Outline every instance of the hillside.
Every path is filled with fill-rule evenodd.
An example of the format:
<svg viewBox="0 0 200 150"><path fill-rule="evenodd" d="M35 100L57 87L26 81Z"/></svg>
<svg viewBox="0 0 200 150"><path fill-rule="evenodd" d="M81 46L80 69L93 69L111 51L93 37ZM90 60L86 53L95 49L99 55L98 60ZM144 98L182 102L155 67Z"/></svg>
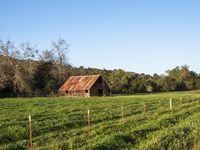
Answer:
<svg viewBox="0 0 200 150"><path fill-rule="evenodd" d="M166 75L160 75L154 74L153 76L144 74L140 74L132 72L127 72L121 69L115 70L98 69L94 68L74 67L72 65L60 64L55 61L35 60L18 59L6 56L0 56L0 97L21 97L44 96L56 96L58 88L62 85L67 78L72 75L83 75L102 74L109 84L113 94L128 94L154 92L176 91L195 90L200 89L200 75L192 71L190 71L188 66L177 67L171 70L168 70Z"/></svg>

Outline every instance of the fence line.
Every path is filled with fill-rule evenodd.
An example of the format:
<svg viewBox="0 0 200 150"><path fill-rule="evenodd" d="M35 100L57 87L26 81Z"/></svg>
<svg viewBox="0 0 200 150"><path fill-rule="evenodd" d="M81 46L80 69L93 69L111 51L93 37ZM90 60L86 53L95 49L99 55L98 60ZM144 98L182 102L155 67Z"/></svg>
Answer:
<svg viewBox="0 0 200 150"><path fill-rule="evenodd" d="M147 117L147 111L154 110L154 109L158 111L155 112L162 112L165 107L165 105L168 102L164 100L160 100L159 103L156 104L155 102L151 103L150 102L146 103L145 102L141 103L144 105L138 104L125 107L126 108L125 110L128 111L127 108L132 109L139 106L142 108L140 115L143 113L145 118ZM176 109L178 104L178 107L182 107L183 104L187 104L192 103L196 101L198 102L199 101L199 97L197 94L197 97L192 97L189 101L189 97L186 98L186 102L184 102L184 100L181 96L179 103L178 100L174 100L175 103L174 104L172 98L169 99L168 111L169 110L171 111ZM29 139L29 146L30 150L34 149L33 148L32 139L32 122L30 114L29 117ZM88 133L90 133L91 129L91 114L90 110L97 110L95 109L88 109L87 112L87 119L88 129ZM124 122L125 124L125 117L126 119L124 112L124 105L122 105L121 108L121 119L120 118L120 114L119 117L115 120L119 119L121 120L123 126ZM106 109L106 111L118 110L117 106L115 109ZM156 105L157 107L150 109L150 104L153 104L154 107ZM135 115L131 113L132 114L126 115L128 117L132 116L136 116ZM101 131L103 128L101 124L101 126ZM164 101L166 102L166 103L163 103L161 102ZM101 107L95 107L98 108L103 108ZM176 102L176 106L175 104ZM77 108L76 110L78 110ZM78 113L77 115L79 115ZM94 117L94 114L93 115ZM104 121L103 122L104 124Z"/></svg>

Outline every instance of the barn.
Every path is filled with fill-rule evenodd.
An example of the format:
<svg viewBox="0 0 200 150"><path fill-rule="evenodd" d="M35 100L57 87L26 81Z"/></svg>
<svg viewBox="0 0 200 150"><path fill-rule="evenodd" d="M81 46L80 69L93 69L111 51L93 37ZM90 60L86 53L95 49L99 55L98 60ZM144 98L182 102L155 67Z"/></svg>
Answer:
<svg viewBox="0 0 200 150"><path fill-rule="evenodd" d="M78 96L82 97L99 96L110 96L111 92L109 87L107 83L104 78L100 75L89 75L85 76L73 76L69 77L63 85L59 88L58 92L60 96Z"/></svg>

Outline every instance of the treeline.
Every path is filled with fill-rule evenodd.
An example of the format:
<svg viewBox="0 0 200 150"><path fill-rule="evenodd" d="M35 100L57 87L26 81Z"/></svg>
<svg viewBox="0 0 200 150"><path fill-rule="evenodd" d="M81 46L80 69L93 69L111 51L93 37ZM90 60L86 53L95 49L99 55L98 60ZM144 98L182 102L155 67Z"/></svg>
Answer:
<svg viewBox="0 0 200 150"><path fill-rule="evenodd" d="M166 75L160 75L154 74L153 76L146 74L140 74L132 72L127 72L121 69L115 70L104 70L92 68L74 67L68 63L68 52L69 46L64 39L59 38L57 41L53 41L50 49L43 50L39 50L34 46L27 42L22 43L17 46L11 41L5 41L7 42L0 41L0 97L21 97L44 96L56 96L58 89L70 75L81 75L102 74L109 84L113 94L126 94L159 92L172 91L176 91L195 90L200 89L200 75L194 72L195 71L190 71L188 66L177 67L171 70L166 71Z"/></svg>

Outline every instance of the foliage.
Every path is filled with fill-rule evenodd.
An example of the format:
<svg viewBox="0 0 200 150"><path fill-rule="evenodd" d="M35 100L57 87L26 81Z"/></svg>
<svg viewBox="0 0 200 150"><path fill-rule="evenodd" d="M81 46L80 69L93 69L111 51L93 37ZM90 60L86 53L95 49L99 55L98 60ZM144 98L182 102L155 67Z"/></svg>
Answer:
<svg viewBox="0 0 200 150"><path fill-rule="evenodd" d="M102 74L107 81L110 86L111 90L113 94L123 94L146 93L159 92L174 91L178 91L195 90L200 89L200 75L192 71L190 71L188 66L175 67L171 70L168 70L165 75L160 75L154 74L153 76L146 74L140 74L132 72L127 72L121 69L110 70L102 69L78 67L74 67L71 65L69 65L68 58L69 44L67 44L65 40L61 38L57 40L52 42L52 49L40 50L40 54L38 49L29 42L23 42L18 48L12 41L5 41L7 42L0 41L0 97L21 97L44 96L49 96L56 95L59 88L65 81L69 76L74 75L81 75Z"/></svg>

